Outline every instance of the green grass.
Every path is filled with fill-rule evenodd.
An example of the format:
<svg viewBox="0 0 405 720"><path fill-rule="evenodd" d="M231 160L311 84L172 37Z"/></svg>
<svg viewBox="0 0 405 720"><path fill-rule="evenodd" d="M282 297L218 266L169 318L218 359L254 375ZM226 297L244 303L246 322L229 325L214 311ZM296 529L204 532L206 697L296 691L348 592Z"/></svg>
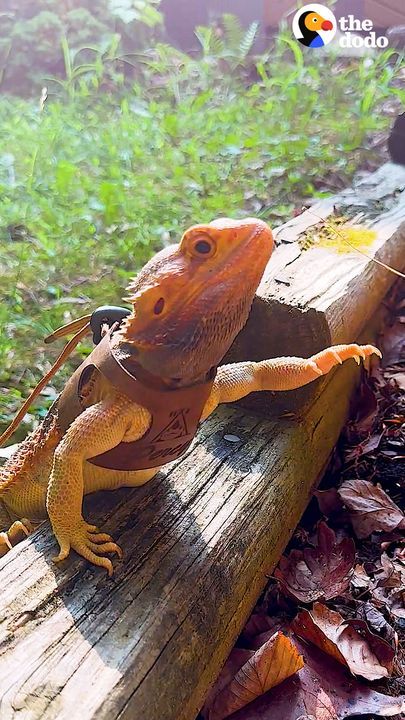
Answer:
<svg viewBox="0 0 405 720"><path fill-rule="evenodd" d="M369 149L369 138L387 128L391 120L382 111L385 102L399 95L395 82L401 63L381 52L373 62L355 61L348 65L303 53L296 43L280 40L269 58L259 62L255 79L248 84L221 70L220 63L183 59L170 64L167 47L160 50L160 62L147 66L142 82L123 94L91 93L85 86L69 88L68 98L50 96L42 113L36 102L4 97L0 106L0 136L6 140L0 152L0 190L1 194L0 253L1 304L0 309L0 421L6 422L61 348L43 347L42 337L57 326L104 303L119 303L129 277L165 242L177 240L188 225L210 220L219 215L258 215L278 225L307 197L320 196L349 181L358 167L377 159ZM58 390L70 371L68 366L53 381ZM49 400L43 395L37 405L43 413Z"/></svg>

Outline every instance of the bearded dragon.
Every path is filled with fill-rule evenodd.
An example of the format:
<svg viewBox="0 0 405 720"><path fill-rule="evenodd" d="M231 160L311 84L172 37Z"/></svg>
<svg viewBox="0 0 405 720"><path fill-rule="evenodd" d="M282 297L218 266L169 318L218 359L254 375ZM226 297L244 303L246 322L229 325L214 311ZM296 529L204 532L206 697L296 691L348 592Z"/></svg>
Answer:
<svg viewBox="0 0 405 720"><path fill-rule="evenodd" d="M222 403L234 402L254 391L276 391L293 390L317 379L345 360L352 358L359 364L361 358L380 353L374 346L352 344L330 347L308 358L283 357L257 362L242 362L218 366L247 319L255 293L273 249L273 237L267 223L256 219L220 219L207 224L194 225L185 232L180 242L157 253L143 268L128 287L132 310L112 336L113 352L123 352L126 358L135 362L136 371L147 388L159 387L167 390L195 388L211 377L209 391L198 413L201 423ZM0 537L0 555L4 554L31 531L37 522L49 517L60 550L54 562L63 561L72 549L95 565L104 567L111 576L114 567L107 554L114 553L121 557L121 549L110 536L85 520L82 513L83 496L100 490L139 486L150 480L160 469L156 458L152 466L136 470L114 469L92 462L91 458L101 458L112 449L147 437L154 417L147 400L138 403L93 366L80 391L81 408L65 428L59 399L55 401L42 423L20 446L0 471Z"/></svg>

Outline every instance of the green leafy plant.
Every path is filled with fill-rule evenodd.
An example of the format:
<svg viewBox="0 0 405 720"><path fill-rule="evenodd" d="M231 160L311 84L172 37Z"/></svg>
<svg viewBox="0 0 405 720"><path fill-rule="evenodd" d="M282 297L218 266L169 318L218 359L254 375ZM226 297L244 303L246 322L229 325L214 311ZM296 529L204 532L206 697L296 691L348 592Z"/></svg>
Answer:
<svg viewBox="0 0 405 720"><path fill-rule="evenodd" d="M73 51L69 46L67 38L62 36L61 43L64 65L64 73L65 77L61 78L54 77L44 78L44 82L50 86L51 92L58 92L54 88L59 88L69 100L73 101L77 90L81 92L82 97L88 95L101 87L110 83L117 89L124 84L124 74L120 72L119 65L122 61L117 53L120 42L120 36L116 34L109 38L108 44L105 49L94 47L83 47ZM85 61L81 61L85 57Z"/></svg>
<svg viewBox="0 0 405 720"><path fill-rule="evenodd" d="M279 36L267 55L247 61L256 65L256 77L248 82L242 73L225 73L220 64L184 55L166 45L157 45L151 54L128 58L137 68L136 82L114 94L92 91L92 87L102 87L111 65L93 51L87 63L65 43L65 85L58 97L51 94L41 112L37 96L34 101L4 96L0 108L0 134L7 139L7 147L0 148L0 190L2 201L0 228L0 388L0 420L5 422L61 349L42 345L44 336L58 326L104 303L121 303L127 281L149 257L166 243L176 241L187 225L211 220L214 216L261 216L275 226L285 220L310 197L324 197L349 183L358 167L378 165L382 152L371 142L393 122L383 107L398 107L403 59L387 51L372 59L347 61L306 53L286 35ZM79 359L79 353L55 378L55 390L59 389ZM38 407L45 408L52 398L43 395ZM111 47L110 58L114 67L115 50Z"/></svg>
<svg viewBox="0 0 405 720"><path fill-rule="evenodd" d="M67 0L3 0L0 28L0 80L2 90L23 94L34 94L42 84L45 76L52 76L62 78L67 69L66 52L61 50L66 43L72 53L82 53L80 63L96 63L95 58L83 53L83 46L91 46L102 56L115 43L117 55L139 51L149 42L153 30L161 25L162 17L158 9L160 0ZM65 80L71 83L72 77L66 76Z"/></svg>
<svg viewBox="0 0 405 720"><path fill-rule="evenodd" d="M224 14L217 25L206 27L202 26L198 26L195 31L196 36L201 46L204 61L217 64L220 63L225 64L230 71L234 71L239 68L245 67L248 61L248 56L252 49L259 27L258 22L253 22L245 31L236 15Z"/></svg>

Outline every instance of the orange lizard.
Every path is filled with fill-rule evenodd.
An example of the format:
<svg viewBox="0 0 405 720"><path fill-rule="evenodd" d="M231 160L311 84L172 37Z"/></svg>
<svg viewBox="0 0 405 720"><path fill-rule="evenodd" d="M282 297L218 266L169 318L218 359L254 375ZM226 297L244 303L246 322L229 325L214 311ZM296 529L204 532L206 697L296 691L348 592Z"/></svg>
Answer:
<svg viewBox="0 0 405 720"><path fill-rule="evenodd" d="M150 467L145 460L152 447L144 441L165 406L158 397L167 398L168 408L177 391L198 395L194 409L194 426L208 417L220 403L233 402L257 390L291 390L309 383L350 357L357 361L380 351L373 346L352 344L330 347L309 358L285 357L256 362L244 362L218 366L234 339L246 322L254 295L273 249L272 233L267 224L257 219L234 220L220 219L207 224L195 225L185 232L180 242L161 251L146 264L128 288L132 310L120 328L103 340L110 364L121 357L123 384L117 383L103 364L75 372L76 379L54 404L43 422L19 447L0 472L0 543L0 555L6 553L40 521L49 516L60 550L55 562L65 559L72 549L94 564L106 568L110 575L114 568L106 553L121 555L121 550L111 537L86 521L82 514L83 496L98 490L143 485L155 475L161 465L173 458L153 444ZM128 370L140 380L142 401L138 403L123 381ZM126 450L132 446L137 452L138 440L143 460L137 465ZM184 451L191 439L176 444L174 457ZM121 461L114 451L118 446L129 462ZM157 406L151 401L156 394Z"/></svg>

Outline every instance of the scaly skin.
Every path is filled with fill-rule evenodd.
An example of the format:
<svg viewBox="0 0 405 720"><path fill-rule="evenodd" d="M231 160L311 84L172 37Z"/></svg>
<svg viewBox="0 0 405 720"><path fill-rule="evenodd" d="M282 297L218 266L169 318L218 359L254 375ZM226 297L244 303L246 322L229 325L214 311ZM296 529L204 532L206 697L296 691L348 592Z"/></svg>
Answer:
<svg viewBox="0 0 405 720"><path fill-rule="evenodd" d="M211 367L217 366L247 319L255 292L273 248L272 232L264 222L254 219L239 221L221 219L206 225L193 226L184 234L180 243L157 254L141 271L129 287L133 311L115 336L115 341L129 347L141 366L166 382L176 377L179 385L190 385L203 379ZM95 371L86 400L86 408L74 421L63 436L57 429L57 401L39 428L25 440L0 472L0 525L9 530L0 534L0 556L26 535L37 522L49 517L60 548L56 562L65 559L72 548L92 563L104 567L110 575L114 569L106 553L122 553L111 537L85 521L82 515L83 496L94 491L143 485L160 470L124 471L108 470L89 463L88 459L107 451L122 441L136 440L147 432L151 420L149 411L130 400ZM220 367L201 419L205 420L219 404L238 400L251 392L261 390L292 390L313 381L347 359L352 358L357 361L379 351L371 345L361 346L350 344L328 348L308 359L291 357L226 365Z"/></svg>

